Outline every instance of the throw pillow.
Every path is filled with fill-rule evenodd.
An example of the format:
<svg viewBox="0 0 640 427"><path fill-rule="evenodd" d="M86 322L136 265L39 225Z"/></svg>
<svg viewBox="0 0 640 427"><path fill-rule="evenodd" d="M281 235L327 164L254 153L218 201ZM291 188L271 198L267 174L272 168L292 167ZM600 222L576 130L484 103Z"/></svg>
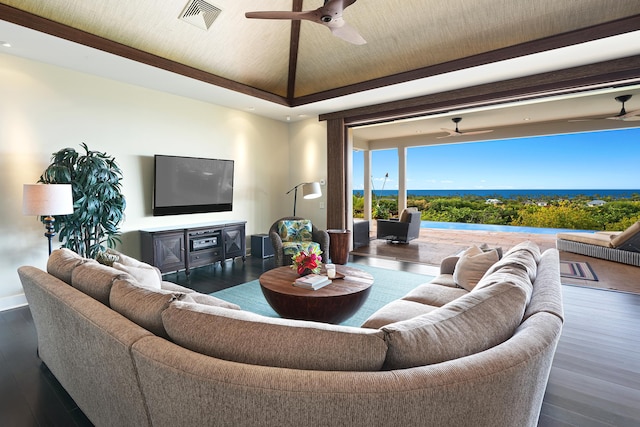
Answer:
<svg viewBox="0 0 640 427"><path fill-rule="evenodd" d="M137 281L142 285L155 289L161 289L161 281L158 276L157 271L153 267L147 266L149 267L142 266L138 267L125 265L119 262L113 262L113 268L117 269L124 272L128 273Z"/></svg>
<svg viewBox="0 0 640 427"><path fill-rule="evenodd" d="M312 241L312 225L310 220L283 220L278 225L278 232L283 242L293 242Z"/></svg>
<svg viewBox="0 0 640 427"><path fill-rule="evenodd" d="M112 266L114 262L120 261L119 260L119 256L115 254L101 251L96 254L96 261L97 261L101 264L109 266Z"/></svg>
<svg viewBox="0 0 640 427"><path fill-rule="evenodd" d="M410 217L410 213L417 212L417 208L413 207L409 207L411 208L404 208L399 217L400 222L409 222Z"/></svg>
<svg viewBox="0 0 640 427"><path fill-rule="evenodd" d="M192 292L185 295L181 301L185 302L189 302L206 305L213 306L222 307L230 309L241 310L240 306L226 301L208 294L204 294L197 292Z"/></svg>
<svg viewBox="0 0 640 427"><path fill-rule="evenodd" d="M624 245L625 242L630 239L637 234L640 230L640 221L638 221L619 234L611 235L611 243L614 248L616 248ZM627 249L630 250L632 249Z"/></svg>
<svg viewBox="0 0 640 427"><path fill-rule="evenodd" d="M453 275L454 281L457 285L469 291L471 291L482 278L490 267L498 261L499 258L496 250L490 250L485 252L477 246L472 246L464 252L456 264Z"/></svg>

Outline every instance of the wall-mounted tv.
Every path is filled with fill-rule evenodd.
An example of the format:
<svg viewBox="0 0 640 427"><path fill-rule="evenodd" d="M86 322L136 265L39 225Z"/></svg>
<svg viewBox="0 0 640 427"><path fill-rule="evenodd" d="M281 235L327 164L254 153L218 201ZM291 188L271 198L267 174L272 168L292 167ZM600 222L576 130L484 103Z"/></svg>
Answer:
<svg viewBox="0 0 640 427"><path fill-rule="evenodd" d="M153 215L157 216L198 213L231 211L233 202L233 192L234 160L172 156L166 155L154 155L154 180Z"/></svg>

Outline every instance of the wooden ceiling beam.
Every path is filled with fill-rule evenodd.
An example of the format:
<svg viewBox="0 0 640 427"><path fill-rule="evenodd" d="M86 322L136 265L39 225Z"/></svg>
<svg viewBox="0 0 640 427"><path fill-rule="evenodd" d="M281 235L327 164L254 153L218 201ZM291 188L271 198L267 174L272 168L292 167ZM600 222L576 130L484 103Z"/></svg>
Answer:
<svg viewBox="0 0 640 427"><path fill-rule="evenodd" d="M601 87L620 87L640 83L640 55L529 76L507 80L391 102L324 114L319 117L323 121L342 117L346 125L351 126L384 122L428 115L466 108L487 106L528 99L535 99L555 95L581 92Z"/></svg>
<svg viewBox="0 0 640 427"><path fill-rule="evenodd" d="M294 101L295 95L296 79L298 56L300 38L301 20L292 20L291 27L291 33L289 55L288 80L287 87L287 99L290 105ZM292 11L297 12L302 11L302 0L293 0Z"/></svg>
<svg viewBox="0 0 640 427"><path fill-rule="evenodd" d="M290 106L294 107L356 93L434 76L488 64L525 56L622 34L640 30L640 14L617 20L520 44L435 65L338 88L296 98Z"/></svg>

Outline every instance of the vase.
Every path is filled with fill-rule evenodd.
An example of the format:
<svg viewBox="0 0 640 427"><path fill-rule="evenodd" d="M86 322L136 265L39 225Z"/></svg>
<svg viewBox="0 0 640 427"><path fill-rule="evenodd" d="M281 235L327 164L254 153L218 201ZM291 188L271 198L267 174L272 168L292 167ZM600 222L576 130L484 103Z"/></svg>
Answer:
<svg viewBox="0 0 640 427"><path fill-rule="evenodd" d="M307 269L304 269L302 273L300 273L301 278L303 276L305 276L313 273L314 272L310 269L306 268Z"/></svg>

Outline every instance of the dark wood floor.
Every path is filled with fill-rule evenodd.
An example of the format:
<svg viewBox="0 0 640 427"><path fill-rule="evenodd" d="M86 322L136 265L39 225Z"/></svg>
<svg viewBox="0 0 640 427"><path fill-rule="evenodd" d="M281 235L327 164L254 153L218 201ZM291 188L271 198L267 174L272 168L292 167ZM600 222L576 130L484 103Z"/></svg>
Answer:
<svg viewBox="0 0 640 427"><path fill-rule="evenodd" d="M555 357L539 424L543 427L588 426L640 426L640 335L637 330L640 323L640 295L574 286L563 286L566 319L563 334ZM92 425L37 357L37 338L29 309L25 307L0 312L0 426L16 427L29 426L88 426ZM209 267L194 270L188 279L183 273L168 275L166 279L207 293L256 279L264 271L273 267L273 260L248 257L245 263L240 260L225 263L225 268ZM429 274L419 264L356 256L353 262L394 269Z"/></svg>

